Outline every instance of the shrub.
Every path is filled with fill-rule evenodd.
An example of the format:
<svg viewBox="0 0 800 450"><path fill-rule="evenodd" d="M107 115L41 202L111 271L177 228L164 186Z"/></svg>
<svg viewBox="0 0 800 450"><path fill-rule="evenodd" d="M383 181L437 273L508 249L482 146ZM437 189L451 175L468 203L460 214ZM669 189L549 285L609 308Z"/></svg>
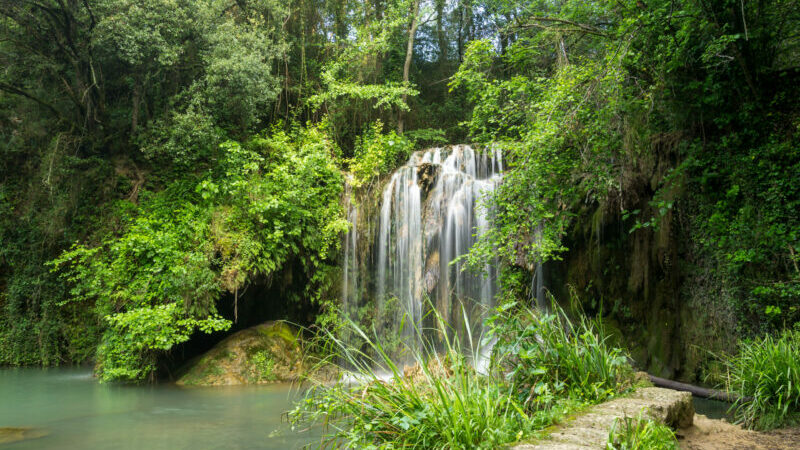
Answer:
<svg viewBox="0 0 800 450"><path fill-rule="evenodd" d="M576 322L571 321L563 309L553 304L552 313L520 308L513 302L498 308L498 313L490 321L489 338L497 340L493 352L496 366L502 371L515 387L520 401L530 410L538 409L561 397L570 397L582 402L595 403L603 401L629 389L632 385L632 369L623 350L609 345L601 322L583 316Z"/></svg>
<svg viewBox="0 0 800 450"><path fill-rule="evenodd" d="M276 362L272 354L265 349L254 354L251 361L252 365L251 372L249 378L251 382L263 382L276 381L277 377L275 373Z"/></svg>
<svg viewBox="0 0 800 450"><path fill-rule="evenodd" d="M667 426L644 417L641 414L634 418L626 417L621 420L617 419L611 429L606 447L607 450L632 450L637 449L660 450L678 450L677 441L674 434L671 429Z"/></svg>
<svg viewBox="0 0 800 450"><path fill-rule="evenodd" d="M207 333L229 329L230 322L215 314L201 320L184 317L177 304L170 303L153 307L143 307L105 317L109 327L98 349L98 371L102 381L138 381L149 377L152 382L156 368L156 352L169 350L173 345L188 341L195 330Z"/></svg>
<svg viewBox="0 0 800 450"><path fill-rule="evenodd" d="M410 155L414 143L407 138L392 131L382 133L383 125L380 121L376 121L356 142L354 156L349 162L349 169L353 176L351 183L357 187L369 182L376 177L389 173Z"/></svg>
<svg viewBox="0 0 800 450"><path fill-rule="evenodd" d="M105 234L97 245L79 244L50 263L70 285L70 298L61 303L94 311L103 322L102 343L97 352L99 374L103 380L137 381L154 378L157 360L177 344L187 341L195 331L208 333L228 328L230 322L217 314L218 303L226 292L236 295L245 286L263 277L268 277L291 265L299 282L284 289L291 301L323 302L322 293L329 283L341 231L347 226L340 202L344 180L336 163L337 149L322 129L311 126L254 137L244 144L232 141L219 145L216 164L201 176L189 175L174 181L158 192L142 189L138 205L124 200L118 203L119 226Z"/></svg>
<svg viewBox="0 0 800 450"><path fill-rule="evenodd" d="M725 363L728 369L727 390L741 395L733 407L735 418L749 428L769 429L795 422L800 418L800 331L791 331L785 330L778 338L768 335L760 339L742 342L738 355L726 359Z"/></svg>

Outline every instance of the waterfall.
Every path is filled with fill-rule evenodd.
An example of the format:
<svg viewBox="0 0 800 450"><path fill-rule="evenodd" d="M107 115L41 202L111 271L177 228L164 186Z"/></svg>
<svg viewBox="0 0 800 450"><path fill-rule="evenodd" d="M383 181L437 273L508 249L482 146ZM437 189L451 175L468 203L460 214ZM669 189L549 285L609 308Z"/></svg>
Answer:
<svg viewBox="0 0 800 450"><path fill-rule="evenodd" d="M480 206L482 199L493 192L501 180L503 168L502 153L496 148L474 149L467 144L419 151L411 155L407 163L394 172L382 191L378 216L367 221L376 225L373 233L364 233L363 239L372 240L365 246L378 257L366 257L362 268L369 273L359 275L356 249L358 208L348 208L348 219L352 225L344 240L345 248L342 287L343 302L349 312L355 303L363 305L373 299L376 310L376 329L399 338L407 346L415 346L420 335L413 328L421 329L429 304L433 305L447 322L457 328L464 328L462 304L468 313L473 330L481 323L481 313L493 306L497 291L497 260L487 260L481 271L462 270L464 263L458 259L469 251L480 235L489 229L491 213ZM369 282L358 291L359 278L373 278Z"/></svg>
<svg viewBox="0 0 800 450"><path fill-rule="evenodd" d="M544 270L541 258L537 258L534 268L533 275L531 281L531 286L530 293L532 306L540 310L548 310L549 305L546 298L544 282ZM540 242L542 238L542 228L540 224L535 230L534 239L538 242Z"/></svg>
<svg viewBox="0 0 800 450"><path fill-rule="evenodd" d="M347 218L349 225L349 229L345 234L343 250L344 250L344 255L342 271L342 308L345 314L352 317L358 305L359 301L358 279L359 271L357 250L358 238L358 208L353 202L351 188L347 183L345 193L345 203L347 211Z"/></svg>

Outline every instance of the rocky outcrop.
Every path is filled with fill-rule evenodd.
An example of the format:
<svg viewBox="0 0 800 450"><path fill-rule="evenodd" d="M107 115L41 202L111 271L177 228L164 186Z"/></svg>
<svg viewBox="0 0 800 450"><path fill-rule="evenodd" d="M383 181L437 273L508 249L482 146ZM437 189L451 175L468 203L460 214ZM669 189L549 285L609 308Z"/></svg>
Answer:
<svg viewBox="0 0 800 450"><path fill-rule="evenodd" d="M693 424L694 410L690 393L652 387L639 389L628 397L620 398L594 406L584 413L557 427L543 440L511 446L512 450L575 449L605 449L610 430L616 421L629 417L645 416L674 428L687 428Z"/></svg>
<svg viewBox="0 0 800 450"><path fill-rule="evenodd" d="M296 380L303 371L302 349L295 330L283 322L267 322L238 332L225 339L205 354L188 364L182 371L177 385L226 385L255 384L292 381Z"/></svg>

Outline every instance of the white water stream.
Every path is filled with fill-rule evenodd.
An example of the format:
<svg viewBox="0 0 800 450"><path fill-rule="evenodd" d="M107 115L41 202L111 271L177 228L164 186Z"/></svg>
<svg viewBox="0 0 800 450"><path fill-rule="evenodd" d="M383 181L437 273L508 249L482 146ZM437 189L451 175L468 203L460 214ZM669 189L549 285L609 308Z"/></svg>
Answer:
<svg viewBox="0 0 800 450"><path fill-rule="evenodd" d="M383 189L377 217L368 218L367 224L377 222L373 233L358 233L359 207L352 202L347 215L352 225L344 243L342 293L344 308L349 314L372 300L377 317L395 317L388 322L402 325L397 332L403 344L413 348L419 344L420 333L414 330L424 328L424 319L432 304L446 321L456 329L465 327L462 308L467 311L472 334L480 330L481 313L493 306L497 292L497 260L486 261L482 271L466 271L458 258L466 254L490 224L490 212L481 206L481 199L493 192L501 180L503 168L502 153L494 148L475 149L467 144L414 152L404 166L395 171ZM359 238L368 239L374 236L367 246L368 252L359 252ZM391 333L396 331L378 329L379 332Z"/></svg>

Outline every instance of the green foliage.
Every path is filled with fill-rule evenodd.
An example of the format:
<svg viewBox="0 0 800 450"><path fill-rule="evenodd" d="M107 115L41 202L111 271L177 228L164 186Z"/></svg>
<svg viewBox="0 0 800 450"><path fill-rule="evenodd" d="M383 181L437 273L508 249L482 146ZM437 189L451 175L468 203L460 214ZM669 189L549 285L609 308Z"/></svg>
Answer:
<svg viewBox="0 0 800 450"><path fill-rule="evenodd" d="M199 180L191 176L174 182L158 193L142 192L139 206L121 201L119 214L123 219L122 230L107 235L100 246L79 245L61 255L53 264L66 267L64 274L73 287L69 301L90 304L108 324L99 353L99 369L104 379L141 379L152 375L156 355L186 340L193 330L212 333L230 325L216 315L218 300L223 292L236 292L258 276L269 276L291 261L297 261L305 272L307 283L298 293L306 299L320 301L331 270L329 259L337 247L339 234L346 226L339 202L344 180L335 162L336 150L322 130L310 128L258 137L243 145L232 141L219 146L219 163ZM145 326L147 319L160 325Z"/></svg>
<svg viewBox="0 0 800 450"><path fill-rule="evenodd" d="M30 129L39 127L40 123L28 123L18 134L0 126L0 155L7 169L0 176L0 365L54 365L86 362L94 354L100 333L100 322L91 310L78 307L60 307L59 303L68 293L68 287L44 265L78 237L80 230L91 226L102 227L103 222L92 222L89 217L98 209L96 205L83 199L78 193L90 188L99 201L115 194L117 186L108 180L109 165L97 159L87 160L72 157L74 142L62 134L46 137L40 149L25 142L23 138ZM30 172L19 170L17 164L23 161Z"/></svg>
<svg viewBox="0 0 800 450"><path fill-rule="evenodd" d="M765 430L796 423L800 418L800 331L785 330L777 337L768 335L760 339L742 342L738 354L724 360L728 372L726 383L727 390L740 396L733 408L735 418L749 428Z"/></svg>
<svg viewBox="0 0 800 450"><path fill-rule="evenodd" d="M413 147L413 142L406 137L398 135L393 131L383 134L383 124L379 120L361 136L357 139L354 152L354 156L349 162L349 169L353 177L351 183L355 188L370 182L375 178L389 173L408 157Z"/></svg>
<svg viewBox="0 0 800 450"><path fill-rule="evenodd" d="M574 214L568 207L586 198L593 199L605 198L618 184L614 177L613 161L622 159L626 147L620 130L622 123L617 122L620 115L636 115L642 113L643 99L625 97L626 92L620 85L622 76L621 59L614 53L604 60L562 67L549 78L514 78L502 81L487 79L480 64L487 48L476 41L467 53L467 60L453 83L455 88L464 84L486 96L490 90L501 90L500 98L519 97L520 101L507 105L505 101L480 103L487 111L477 111L469 125L475 137L481 139L514 139L501 146L509 166L504 182L490 202L496 212L494 231L483 236L479 245L475 247L470 258L474 262L496 253L510 261L515 261L520 253L529 261L556 258L564 249L561 239L568 229ZM498 128L491 123L484 123L484 115L504 125ZM471 52L475 47L482 52Z"/></svg>
<svg viewBox="0 0 800 450"><path fill-rule="evenodd" d="M366 14L355 14L346 18L339 14L348 14L350 7L345 1L337 5L341 9L336 18L336 51L322 65L319 76L321 88L307 99L308 106L314 111L324 108L336 136L349 142L354 140L355 134L379 116L391 117L393 111L399 114L410 110L406 99L420 94L413 84L398 77L397 65L393 73L384 74L383 60L388 52L400 52L408 33L410 0L389 0L375 5L365 2L361 6ZM367 13L373 7L378 14Z"/></svg>
<svg viewBox="0 0 800 450"><path fill-rule="evenodd" d="M226 330L230 327L230 322L217 315L211 315L203 319L186 318L176 302L149 307L141 307L124 312L106 316L108 329L98 350L99 372L103 381L138 381L155 373L156 367L156 351L168 351L172 346L187 341L195 330L207 333Z"/></svg>
<svg viewBox="0 0 800 450"><path fill-rule="evenodd" d="M503 15L514 16L514 22L504 29L510 39L499 47L493 38L471 41L449 87L464 94L474 108L465 124L476 141L502 141L507 169L504 182L489 201L496 214L496 228L483 236L468 258L474 266L496 254L511 265L558 258L566 249L564 237L573 232L575 214L588 210L618 211L633 239L646 239L666 221L680 216L688 239L701 243L699 254L687 255L688 260L700 261L731 289L743 334L774 329L797 321L800 275L797 262L798 165L800 161L796 102L791 101L797 81L797 43L791 40L800 25L797 2L768 2L759 6L729 0L713 2L632 1L574 1L535 5L519 10L509 2L491 2L497 15L490 19L501 25Z"/></svg>
<svg viewBox="0 0 800 450"><path fill-rule="evenodd" d="M348 321L344 326L367 342L364 351L341 341L331 332L324 332L323 337L332 347L331 355L318 363L324 368L336 363L340 376L336 384L313 379L306 397L289 416L295 425L325 421L327 428L326 440L331 443L351 447L392 448L411 446L430 448L493 448L516 441L545 426L564 414L569 405L563 403L554 408L540 411L530 417L520 406L502 379L481 375L472 368L457 337L451 338L441 317L437 317L437 328L444 350L438 351L431 342L418 349L407 349L415 364L403 370L391 358L380 340L367 334L352 321ZM476 351L471 358L479 357Z"/></svg>
<svg viewBox="0 0 800 450"><path fill-rule="evenodd" d="M707 201L698 206L702 218L709 218L697 224L695 238L705 251L719 261L721 275L737 282L736 308L747 325L760 326L762 332L800 321L800 308L796 305L800 296L800 281L799 258L796 250L800 242L800 217L796 212L800 207L800 142L797 137L783 142L774 135L735 155L715 156L710 167L692 157L685 163L703 175L693 183L705 194ZM737 133L727 137L724 145L737 145L743 139Z"/></svg>
<svg viewBox="0 0 800 450"><path fill-rule="evenodd" d="M427 147L435 145L440 145L449 143L446 137L445 131L441 129L424 128L422 129L410 130L403 135L417 144L421 147Z"/></svg>
<svg viewBox="0 0 800 450"><path fill-rule="evenodd" d="M251 382L264 382L275 381L277 378L274 372L276 363L271 353L267 350L263 350L254 354L250 361L253 367L251 375Z"/></svg>
<svg viewBox="0 0 800 450"><path fill-rule="evenodd" d="M325 421L327 443L357 447L395 448L399 446L416 446L430 448L494 448L532 436L583 405L602 401L629 389L631 369L620 350L608 347L593 323L585 319L573 327L561 310L557 315L545 315L526 309L512 315L510 305L493 318L491 332L483 341L496 340L492 355L492 365L487 373L478 372L472 365L481 359L481 347L471 340L462 342L437 313L433 312L437 332L434 339L414 329L419 347L406 347L405 354L411 358L411 365L399 367L383 343L349 320L342 326L366 344L355 347L339 339L340 333L324 330L321 337L329 350L319 363L320 373L329 373L333 365L341 376L337 383L311 378L311 388L290 416L295 425Z"/></svg>
<svg viewBox="0 0 800 450"><path fill-rule="evenodd" d="M499 308L496 315L489 319L490 330L487 339L497 339L493 351L493 362L511 382L519 402L530 410L537 410L552 404L560 398L569 397L581 402L594 403L604 401L632 388L632 369L623 350L609 345L600 322L583 316L574 324L562 309L553 303L553 314L519 307L514 303L508 303Z"/></svg>
<svg viewBox="0 0 800 450"><path fill-rule="evenodd" d="M679 447L675 436L673 432L668 426L644 417L641 413L636 417L627 417L615 420L614 424L609 434L608 441L606 445L606 450L636 450L640 449L665 450L677 450Z"/></svg>
<svg viewBox="0 0 800 450"><path fill-rule="evenodd" d="M76 3L46 0L38 2L5 2L0 5L0 64L6 69L0 75L0 187L0 310L0 364L38 364L80 363L92 359L106 323L101 317L133 295L131 303L138 303L157 290L171 297L198 284L201 296L209 291L202 278L209 275L197 260L178 263L200 273L178 273L169 286L124 289L96 312L92 302L63 302L69 295L67 286L44 265L78 240L92 248L120 226L132 224L133 208L115 202L124 199L135 202L179 178L190 185L193 171L202 172L225 135L252 132L267 116L279 88L274 61L286 50L280 28L289 11L281 2L262 0L234 3L212 0L156 0L146 3L127 0L90 0ZM118 263L114 270L135 275L132 285L142 287L153 277L135 269L136 258L161 260L153 267L170 268L170 260L179 256L181 244L170 240L191 236L194 230L183 230L153 239L130 237L131 248L118 248L119 253L143 251L130 259L130 268ZM169 219L152 213L139 224L143 232L173 226ZM183 208L179 214L185 220L202 212ZM171 247L161 251L153 247L162 242ZM142 154L159 161L152 167ZM108 280L98 279L94 283L108 287ZM83 292L100 292L87 284ZM197 165L186 170L186 164L200 161ZM176 171L171 162L185 165ZM141 199L150 206L158 200ZM169 173L160 180L158 173Z"/></svg>

